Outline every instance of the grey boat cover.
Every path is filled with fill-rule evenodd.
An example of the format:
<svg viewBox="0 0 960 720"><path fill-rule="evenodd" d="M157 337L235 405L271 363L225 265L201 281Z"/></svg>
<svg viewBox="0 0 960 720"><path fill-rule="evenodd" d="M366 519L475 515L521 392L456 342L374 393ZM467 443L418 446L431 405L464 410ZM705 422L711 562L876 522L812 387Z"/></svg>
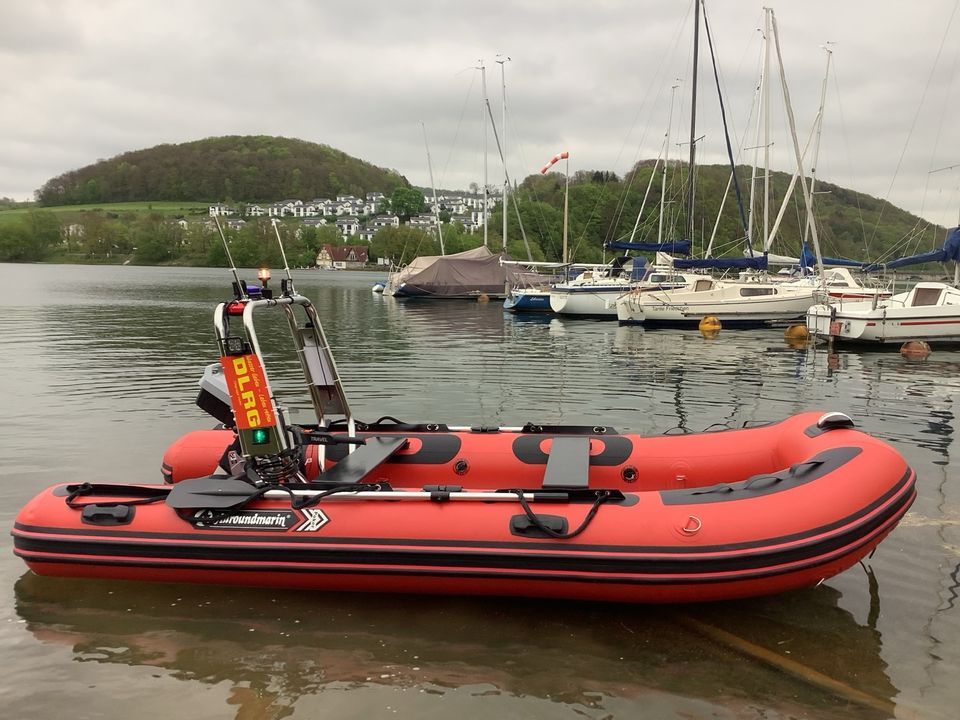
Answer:
<svg viewBox="0 0 960 720"><path fill-rule="evenodd" d="M516 271L509 266L504 266L499 262L505 255L492 253L486 246L480 247L454 254L439 256L419 256L405 267L391 275L389 285L396 295L424 297L460 297L484 294L503 296L507 283L513 280Z"/></svg>

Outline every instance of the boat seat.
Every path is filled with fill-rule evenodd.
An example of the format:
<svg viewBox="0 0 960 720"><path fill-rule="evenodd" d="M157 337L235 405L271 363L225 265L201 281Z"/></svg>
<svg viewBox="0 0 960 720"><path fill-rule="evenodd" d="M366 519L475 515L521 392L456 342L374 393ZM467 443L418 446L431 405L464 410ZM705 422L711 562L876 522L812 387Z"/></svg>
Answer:
<svg viewBox="0 0 960 720"><path fill-rule="evenodd" d="M589 486L590 438L586 436L565 436L553 438L548 457L543 483L543 489L551 488L568 490L573 489L584 489Z"/></svg>
<svg viewBox="0 0 960 720"><path fill-rule="evenodd" d="M383 463L407 444L407 438L398 437L381 437L375 436L367 438L365 444L358 446L356 450L337 462L332 468L324 471L320 477L320 481L326 483L346 484L361 483Z"/></svg>

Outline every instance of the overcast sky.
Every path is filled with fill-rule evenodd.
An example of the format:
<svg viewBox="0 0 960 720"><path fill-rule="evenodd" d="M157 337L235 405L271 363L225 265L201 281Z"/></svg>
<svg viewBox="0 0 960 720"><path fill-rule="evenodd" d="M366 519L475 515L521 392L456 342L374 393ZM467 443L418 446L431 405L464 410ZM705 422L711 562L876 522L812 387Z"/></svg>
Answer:
<svg viewBox="0 0 960 720"><path fill-rule="evenodd" d="M249 0L1 0L0 13L0 195L25 200L50 177L126 151L228 134L280 135L324 143L379 166L396 169L416 185L430 185L424 138L425 128L437 187L461 188L483 179L480 60L484 60L490 104L501 132L501 56L507 56L507 165L512 178L535 173L555 152L570 151L570 168L626 171L638 159L655 158L667 133L672 85L676 85L669 156L687 158L691 100L692 0L485 0L481 2ZM882 198L940 224L955 225L960 209L960 134L957 67L957 0L924 0L908 3L880 0L773 0L786 75L801 144L807 144L819 104L829 42L833 52L816 176ZM757 140L753 97L760 66L763 15L762 2L706 0L730 128L742 162L752 161ZM697 129L699 161L724 162L725 147L706 37L702 32ZM779 82L771 84L771 167L790 172L794 165ZM504 173L491 135L488 176L498 184Z"/></svg>

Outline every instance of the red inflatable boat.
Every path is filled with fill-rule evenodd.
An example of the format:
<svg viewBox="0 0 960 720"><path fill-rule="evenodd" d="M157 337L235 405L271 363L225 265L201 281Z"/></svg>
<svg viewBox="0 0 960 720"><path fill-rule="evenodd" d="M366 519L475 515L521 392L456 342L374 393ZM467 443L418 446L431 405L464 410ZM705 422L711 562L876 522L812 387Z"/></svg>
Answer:
<svg viewBox="0 0 960 720"><path fill-rule="evenodd" d="M766 594L813 585L854 565L892 531L915 499L915 474L892 447L857 430L844 414L811 412L761 426L684 435L645 436L621 434L608 427L455 428L442 425L408 425L387 417L368 425L353 419L313 306L288 285L280 298L253 298L238 290L236 300L219 305L215 318L222 363L208 371L198 403L233 429L191 433L173 445L164 460L165 484L61 484L43 491L19 512L13 531L15 550L37 574L111 579L190 582L332 590L548 597L633 602L703 601ZM253 311L266 306L286 310L318 416L317 423L299 427L286 421L271 394L252 323ZM244 334L230 334L229 320L243 316ZM296 307L308 314L303 326L293 320Z"/></svg>

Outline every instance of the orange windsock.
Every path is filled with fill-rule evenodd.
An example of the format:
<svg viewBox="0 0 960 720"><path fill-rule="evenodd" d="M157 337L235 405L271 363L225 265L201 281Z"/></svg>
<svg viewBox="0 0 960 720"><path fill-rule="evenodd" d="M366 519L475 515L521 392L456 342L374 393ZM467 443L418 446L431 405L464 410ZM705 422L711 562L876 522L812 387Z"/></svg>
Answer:
<svg viewBox="0 0 960 720"><path fill-rule="evenodd" d="M569 152L565 151L552 157L548 163L540 170L541 174L545 174L550 167L561 159L565 159L569 158Z"/></svg>

